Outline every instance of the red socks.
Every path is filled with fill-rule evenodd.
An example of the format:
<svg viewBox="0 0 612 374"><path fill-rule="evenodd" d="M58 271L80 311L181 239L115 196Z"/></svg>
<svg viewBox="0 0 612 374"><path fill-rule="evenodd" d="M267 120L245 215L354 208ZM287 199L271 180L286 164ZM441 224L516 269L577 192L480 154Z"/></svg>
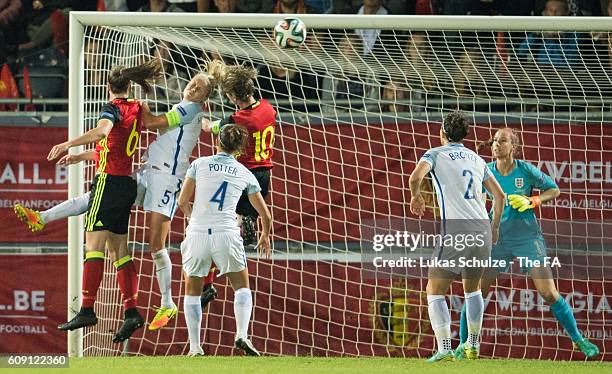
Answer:
<svg viewBox="0 0 612 374"><path fill-rule="evenodd" d="M114 265L117 270L117 279L122 296L125 311L136 307L137 305L138 282L138 278L136 269L130 255L128 255L114 262Z"/></svg>
<svg viewBox="0 0 612 374"><path fill-rule="evenodd" d="M82 299L83 297L82 306L84 308L93 308L96 298L96 296L102 280L104 267L104 252L92 251L90 252L86 252L84 266L83 265L82 284Z"/></svg>

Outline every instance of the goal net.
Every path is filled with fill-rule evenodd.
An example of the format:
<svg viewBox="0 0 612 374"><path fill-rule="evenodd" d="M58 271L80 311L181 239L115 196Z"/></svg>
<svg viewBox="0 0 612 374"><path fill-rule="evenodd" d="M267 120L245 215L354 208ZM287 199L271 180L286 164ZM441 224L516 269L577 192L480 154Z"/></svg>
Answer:
<svg viewBox="0 0 612 374"><path fill-rule="evenodd" d="M602 349L601 360L611 360L610 248L612 169L610 96L612 88L607 25L593 19L572 18L572 22L558 22L552 17L502 19L464 18L329 16L302 16L308 30L307 42L298 49L279 49L272 40L272 28L280 15L174 15L72 13L73 21L85 26L70 63L83 67L79 86L84 94L70 109L82 111L81 132L92 127L107 97L105 81L112 64L132 66L152 57L162 58L166 77L156 82L154 93L145 98L137 87L134 96L148 101L153 112L162 113L178 101L187 82L211 58L258 68L258 95L270 101L279 110L269 203L273 214L273 255L269 261L248 252L251 288L254 292L254 309L250 331L254 345L267 355L426 357L431 354L435 344L427 313L425 290L427 270L419 267L403 273L375 267L366 254L376 235L402 231L421 232L440 219L430 194L426 216L420 220L409 213L408 177L425 150L440 145L439 130L442 116L460 108L475 124L464 145L473 149L503 127L517 129L522 142L520 154L558 182L562 196L538 209L550 256L558 256L562 267L554 269L556 286L573 308L580 330ZM486 357L511 358L582 359L527 277L515 266L485 296L486 309L481 354ZM183 313L179 246L187 223L179 212L173 221L168 243L173 264L173 297L182 312L160 331L139 330L124 347L112 344L112 334L121 324L122 309L113 266L108 261L96 306L99 324L83 333L83 355L166 355L187 353L188 342ZM149 322L161 300L147 243L148 214L134 207L128 239L139 270L139 309ZM215 282L220 295L204 312L202 339L206 354L233 355L233 293L224 276ZM206 105L206 115L216 120L236 110L217 90ZM457 282L448 298L456 334L464 292ZM192 157L213 154L210 136L203 133ZM80 184L87 189L95 170L86 166ZM156 135L149 131L141 138L140 155ZM404 247L406 257L432 253L421 248L415 253ZM490 162L490 151L483 149L480 154Z"/></svg>

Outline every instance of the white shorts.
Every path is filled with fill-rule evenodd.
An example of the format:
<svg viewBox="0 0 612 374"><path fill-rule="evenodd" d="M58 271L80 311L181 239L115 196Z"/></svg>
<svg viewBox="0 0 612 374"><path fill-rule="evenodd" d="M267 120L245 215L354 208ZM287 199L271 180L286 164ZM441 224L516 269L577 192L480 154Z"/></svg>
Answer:
<svg viewBox="0 0 612 374"><path fill-rule="evenodd" d="M184 240L181 244L182 263L183 269L188 276L205 277L209 272L213 260L219 272L219 275L241 271L246 268L246 258L242 238L238 229L226 231L208 234L200 233L188 232Z"/></svg>
<svg viewBox="0 0 612 374"><path fill-rule="evenodd" d="M145 211L157 212L171 219L176 211L178 198L183 180L173 175L156 170L149 167L141 170L137 173L138 190L135 205L141 206Z"/></svg>

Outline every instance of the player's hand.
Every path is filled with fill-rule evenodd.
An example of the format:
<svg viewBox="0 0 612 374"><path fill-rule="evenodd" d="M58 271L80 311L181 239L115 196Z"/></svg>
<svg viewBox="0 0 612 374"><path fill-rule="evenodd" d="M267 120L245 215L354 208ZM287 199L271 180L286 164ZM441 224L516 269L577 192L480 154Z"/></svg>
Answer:
<svg viewBox="0 0 612 374"><path fill-rule="evenodd" d="M539 196L534 196L528 197L520 195L508 195L508 201L512 208L518 210L519 212L523 212L529 209L533 209L542 204Z"/></svg>
<svg viewBox="0 0 612 374"><path fill-rule="evenodd" d="M494 245L496 244L499 238L499 227L492 227L491 244Z"/></svg>
<svg viewBox="0 0 612 374"><path fill-rule="evenodd" d="M415 196L412 196L410 203L410 209L412 213L420 217L424 214L426 207L424 199L420 193Z"/></svg>
<svg viewBox="0 0 612 374"><path fill-rule="evenodd" d="M70 147L67 141L56 145L52 148L47 157L47 161L48 159L50 161L55 159L64 153L66 153Z"/></svg>
<svg viewBox="0 0 612 374"><path fill-rule="evenodd" d="M142 101L140 101L141 109L147 112L151 112L151 111L147 103L148 102Z"/></svg>
<svg viewBox="0 0 612 374"><path fill-rule="evenodd" d="M67 154L62 157L58 160L57 165L67 166L70 165L75 164L81 161L81 160L78 154Z"/></svg>
<svg viewBox="0 0 612 374"><path fill-rule="evenodd" d="M271 250L269 237L268 235L264 235L262 234L259 239L257 246L258 252L260 256L265 255L266 258L270 258L270 252Z"/></svg>

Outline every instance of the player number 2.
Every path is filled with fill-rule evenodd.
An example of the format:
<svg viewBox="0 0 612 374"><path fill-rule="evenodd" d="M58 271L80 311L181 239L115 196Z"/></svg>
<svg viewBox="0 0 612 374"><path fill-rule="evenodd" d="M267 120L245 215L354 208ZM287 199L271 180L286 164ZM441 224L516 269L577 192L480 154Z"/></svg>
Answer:
<svg viewBox="0 0 612 374"><path fill-rule="evenodd" d="M473 177L473 173L469 170L465 169L462 174L464 177L469 175L469 180L466 191L464 195L465 200L466 199L474 199L474 195L472 191Z"/></svg>
<svg viewBox="0 0 612 374"><path fill-rule="evenodd" d="M217 190L214 194L210 201L211 202L220 204L219 205L218 210L223 210L224 201L228 184L228 182L224 181Z"/></svg>
<svg viewBox="0 0 612 374"><path fill-rule="evenodd" d="M274 138L274 126L268 126L262 131L258 131L253 133L252 135L255 139L255 154L254 156L256 161L259 162L263 160L267 160L270 156L270 151L273 146ZM267 139L269 134L270 139L268 144Z"/></svg>

